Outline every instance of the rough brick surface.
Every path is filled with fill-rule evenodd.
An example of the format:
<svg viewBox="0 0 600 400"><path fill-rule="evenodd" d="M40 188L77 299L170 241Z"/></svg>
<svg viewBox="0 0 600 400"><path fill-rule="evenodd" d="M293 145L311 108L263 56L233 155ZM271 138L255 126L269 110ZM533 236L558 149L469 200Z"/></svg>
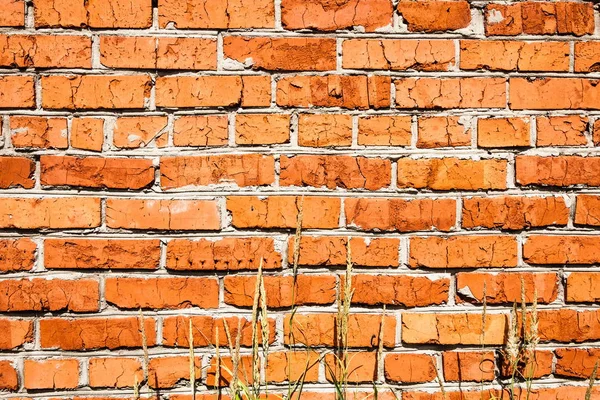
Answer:
<svg viewBox="0 0 600 400"><path fill-rule="evenodd" d="M600 4L587 0L0 0L0 397L16 400L230 399L237 340L242 384L269 383L259 397L266 400L368 399L397 400L582 400L600 353L600 107ZM525 346L517 366L509 362L506 351L516 302L519 336L534 330L532 314L523 325L522 302L529 311L537 307L538 347ZM333 385L346 375L350 393L340 397ZM336 359L345 342L349 350L346 367ZM302 387L302 395L285 396L289 387ZM520 380L513 394L509 387L513 372ZM258 371L253 371L252 352L258 352ZM586 395L600 400L598 386ZM196 375L194 399L189 375ZM347 299L349 319L341 318ZM525 393L529 377L534 393Z"/></svg>

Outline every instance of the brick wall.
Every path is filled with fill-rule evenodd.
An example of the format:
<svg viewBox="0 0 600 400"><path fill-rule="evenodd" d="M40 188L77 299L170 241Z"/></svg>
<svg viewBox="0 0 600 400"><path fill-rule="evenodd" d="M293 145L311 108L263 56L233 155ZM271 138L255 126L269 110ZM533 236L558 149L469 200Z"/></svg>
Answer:
<svg viewBox="0 0 600 400"><path fill-rule="evenodd" d="M330 372L337 308L342 292L347 257L354 263L352 282L355 292L348 324L352 374L362 393L372 392L373 380L387 397L391 387L402 400L487 399L512 373L503 356L513 325L512 305L524 296L531 311L536 299L539 343L528 365L519 365L520 371L531 371L536 400L582 400L600 353L600 271L600 158L599 11L592 1L255 0L0 0L0 389L2 398L133 398L136 381L144 398L190 399L187 324L193 324L198 394L215 393L215 333L227 362L225 323L239 334L243 360L251 355L251 315L258 267L262 258L271 347L261 371L273 385L271 393L286 391L287 365L298 366L317 360L307 374L306 398L334 398ZM293 352L288 330L297 330L316 353ZM295 295L292 269L298 220L302 221ZM294 304L298 306L293 327L289 324ZM150 361L145 367L144 335Z"/></svg>

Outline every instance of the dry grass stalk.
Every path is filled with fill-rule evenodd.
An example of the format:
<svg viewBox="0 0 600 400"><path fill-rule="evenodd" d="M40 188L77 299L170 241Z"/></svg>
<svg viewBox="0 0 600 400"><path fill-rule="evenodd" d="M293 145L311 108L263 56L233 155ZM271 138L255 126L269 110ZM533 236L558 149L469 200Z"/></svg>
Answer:
<svg viewBox="0 0 600 400"><path fill-rule="evenodd" d="M378 336L378 344L377 353L376 357L378 358L376 360L377 376L379 372L383 367L383 361L384 339L384 332L385 324L386 308L384 304L380 324L380 328ZM379 382L379 377L378 380Z"/></svg>
<svg viewBox="0 0 600 400"><path fill-rule="evenodd" d="M149 359L147 341L147 335L146 337L144 318L141 308L139 310L139 320L142 344L144 358L143 367L144 382L148 380L148 373Z"/></svg>
<svg viewBox="0 0 600 400"><path fill-rule="evenodd" d="M215 334L215 355L216 359L215 361L216 365L215 378L215 386L217 387L217 391L219 391L220 385L220 367L221 369L220 360L220 350L219 335L219 331L220 330L216 329ZM227 326L225 319L224 322L225 326Z"/></svg>
<svg viewBox="0 0 600 400"><path fill-rule="evenodd" d="M268 363L269 341L270 333L270 329L268 319L267 299L265 286L263 277L262 276L262 270L261 268L260 289L260 304L261 312L260 316L261 334L262 343L263 359ZM262 266L262 259L261 264ZM265 379L266 382L266 376Z"/></svg>
<svg viewBox="0 0 600 400"><path fill-rule="evenodd" d="M134 375L134 383L133 387L134 395L134 400L139 400L140 397L139 392L139 384L138 380L137 375Z"/></svg>
<svg viewBox="0 0 600 400"><path fill-rule="evenodd" d="M588 386L586 390L585 399L586 400L591 400L591 398L597 373L598 365L599 361L596 361L592 372L590 376Z"/></svg>
<svg viewBox="0 0 600 400"><path fill-rule="evenodd" d="M188 338L189 346L189 350L190 366L189 364L190 372L190 382L192 394L192 398L195 398L195 388L196 384L195 379L195 361L194 348L194 344L193 327L192 320L190 317L189 322L189 333Z"/></svg>
<svg viewBox="0 0 600 400"><path fill-rule="evenodd" d="M261 257L255 286L251 320L252 328L252 366L253 388L255 393L258 393L260 389L260 375L259 352L258 325L259 327L259 307L261 294L262 270L262 265L263 261Z"/></svg>

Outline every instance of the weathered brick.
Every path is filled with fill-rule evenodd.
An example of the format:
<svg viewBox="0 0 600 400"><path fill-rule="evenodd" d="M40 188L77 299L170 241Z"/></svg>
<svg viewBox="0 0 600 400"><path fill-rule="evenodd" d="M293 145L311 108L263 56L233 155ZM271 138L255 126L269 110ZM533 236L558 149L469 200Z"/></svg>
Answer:
<svg viewBox="0 0 600 400"><path fill-rule="evenodd" d="M5 333L0 338L0 349L5 350L11 350L19 347L27 343L32 343L34 339L33 322L32 320L0 318L0 330Z"/></svg>
<svg viewBox="0 0 600 400"><path fill-rule="evenodd" d="M411 132L411 116L383 116L376 116L360 117L358 124L358 144L368 146L410 146L412 134Z"/></svg>
<svg viewBox="0 0 600 400"><path fill-rule="evenodd" d="M600 65L600 58L599 54L600 48L600 43L593 41L586 41L584 42L579 42L575 43L574 52L574 68L575 72L598 72Z"/></svg>
<svg viewBox="0 0 600 400"><path fill-rule="evenodd" d="M35 105L35 97L34 80L32 76L8 75L0 75L0 109L9 108L33 108Z"/></svg>
<svg viewBox="0 0 600 400"><path fill-rule="evenodd" d="M587 139L585 134L588 127L588 121L587 117L574 115L575 116L554 116L544 117L540 116L536 118L537 132L537 146L582 146L587 145Z"/></svg>
<svg viewBox="0 0 600 400"><path fill-rule="evenodd" d="M10 118L10 125L11 139L14 147L19 148L65 149L68 147L68 139L67 120L63 118L23 116L16 116Z"/></svg>
<svg viewBox="0 0 600 400"><path fill-rule="evenodd" d="M417 277L405 275L401 276L359 274L352 277L352 285L354 292L352 299L352 303L371 306L384 304L407 307L423 307L443 304L448 301L448 297L450 282L448 279L431 279L428 277Z"/></svg>
<svg viewBox="0 0 600 400"><path fill-rule="evenodd" d="M600 274L593 272L573 272L568 275L566 280L565 295L567 302L588 302L592 303L597 302L600 298L600 294L599 290L600 286Z"/></svg>
<svg viewBox="0 0 600 400"><path fill-rule="evenodd" d="M385 377L387 381L402 383L419 383L432 381L437 377L436 362L432 355L424 354L390 354L385 357L384 366Z"/></svg>
<svg viewBox="0 0 600 400"><path fill-rule="evenodd" d="M29 67L42 68L92 68L92 62L92 41L90 37L70 35L0 35L0 66L4 67L21 68Z"/></svg>
<svg viewBox="0 0 600 400"><path fill-rule="evenodd" d="M104 120L99 118L73 118L71 128L70 142L71 146L78 149L101 152L104 144Z"/></svg>
<svg viewBox="0 0 600 400"><path fill-rule="evenodd" d="M349 351L347 357L346 365L344 368L340 362L340 356L332 353L326 354L324 358L326 378L329 382L339 382L343 379L347 379L348 383L370 383L377 379L378 371L378 366L376 354L375 352Z"/></svg>
<svg viewBox="0 0 600 400"><path fill-rule="evenodd" d="M334 114L300 114L298 121L298 143L300 146L317 147L350 146L352 141L352 119L350 115Z"/></svg>
<svg viewBox="0 0 600 400"><path fill-rule="evenodd" d="M400 0L397 7L398 12L408 26L408 30L412 32L425 32L450 31L465 28L470 24L471 20L470 6L467 1L433 0Z"/></svg>
<svg viewBox="0 0 600 400"><path fill-rule="evenodd" d="M0 390L9 391L14 391L18 390L19 386L18 376L17 371L14 366L10 361L6 360L0 360Z"/></svg>
<svg viewBox="0 0 600 400"><path fill-rule="evenodd" d="M17 239L0 239L0 272L2 273L24 271L28 271L32 269L34 265L37 246L33 241L27 238L19 238Z"/></svg>
<svg viewBox="0 0 600 400"><path fill-rule="evenodd" d="M595 110L600 108L596 99L600 96L600 87L597 80L581 78L553 78L545 77L536 79L532 79L516 77L509 79L510 92L509 105L511 109L518 110L526 109L541 110L566 109L591 109Z"/></svg>
<svg viewBox="0 0 600 400"><path fill-rule="evenodd" d="M592 236L578 236L572 235L564 236L537 235L528 237L523 247L523 258L525 262L532 264L591 264L600 263L600 257L596 250L598 245L600 245L600 238Z"/></svg>
<svg viewBox="0 0 600 400"><path fill-rule="evenodd" d="M178 382L190 379L190 358L187 356L171 356L169 357L157 357L150 360L148 367L148 384L151 388L160 389L167 389L176 386ZM200 381L202 373L202 358L195 356L193 372L195 379Z"/></svg>
<svg viewBox="0 0 600 400"><path fill-rule="evenodd" d="M135 382L142 382L144 378L141 360L134 358L114 357L112 358L91 358L89 361L88 375L89 379L89 386L93 388L125 388L132 387Z"/></svg>
<svg viewBox="0 0 600 400"><path fill-rule="evenodd" d="M0 26L5 27L23 27L25 23L25 8L26 8L24 0L0 0L0 8L4 11L0 15Z"/></svg>
<svg viewBox="0 0 600 400"><path fill-rule="evenodd" d="M1 198L0 203L0 228L31 229L62 229L85 228L94 228L100 226L100 199L81 197L77 198L61 197L47 197L45 198Z"/></svg>
<svg viewBox="0 0 600 400"><path fill-rule="evenodd" d="M471 146L471 130L469 120L454 116L435 116L425 117L418 118L418 135L417 148L424 148L451 147Z"/></svg>
<svg viewBox="0 0 600 400"><path fill-rule="evenodd" d="M166 135L168 121L166 116L142 116L140 117L119 117L115 124L113 132L113 141L115 146L121 148L133 148L146 147L154 143L158 147L163 147L166 145L167 133Z"/></svg>
<svg viewBox="0 0 600 400"><path fill-rule="evenodd" d="M471 352L463 351L447 351L442 354L444 379L447 381L468 382L475 382L490 381L494 380L495 374L495 357L494 352L488 351Z"/></svg>
<svg viewBox="0 0 600 400"><path fill-rule="evenodd" d="M79 361L75 359L59 359L37 360L28 359L24 361L23 369L24 381L23 385L27 390L52 389L56 390L65 389L73 389L79 387Z"/></svg>
<svg viewBox="0 0 600 400"><path fill-rule="evenodd" d="M562 308L558 310L550 310L538 311L540 342L580 343L590 341L597 341L600 337L600 321L599 317L600 313L596 310L583 311L579 311L571 309Z"/></svg>
<svg viewBox="0 0 600 400"><path fill-rule="evenodd" d="M228 133L227 129L228 125L227 117L219 115L200 116L192 115L185 115L175 119L173 130L173 142L175 146L191 146L198 147L227 145L228 141Z"/></svg>
<svg viewBox="0 0 600 400"><path fill-rule="evenodd" d="M574 223L579 225L598 226L600 225L600 196L586 195L579 195L577 197L575 217Z"/></svg>
<svg viewBox="0 0 600 400"><path fill-rule="evenodd" d="M516 156L516 180L519 185L532 185L566 187L575 185L600 186L600 176L597 172L600 168L600 157L592 157L568 156L545 157L541 156Z"/></svg>
<svg viewBox="0 0 600 400"><path fill-rule="evenodd" d="M506 147L525 147L530 146L530 125L528 119L516 118L485 118L478 120L478 146L483 148Z"/></svg>
<svg viewBox="0 0 600 400"><path fill-rule="evenodd" d="M269 382L278 383L289 381L298 381L302 380L307 383L318 382L319 378L319 366L321 357L319 353L312 351L309 352L282 351L278 352L269 353L268 357L268 361L265 374Z"/></svg>
<svg viewBox="0 0 600 400"><path fill-rule="evenodd" d="M477 303L483 303L484 291L485 286L485 295L487 304L511 304L522 300L522 291L524 291L525 299L527 303L531 303L535 298L539 304L545 304L550 303L556 300L558 293L558 281L556 273L503 273L503 272L496 274L471 272L473 273L458 273L456 282L457 298L461 301ZM533 294L537 292L537 297Z"/></svg>
<svg viewBox="0 0 600 400"><path fill-rule="evenodd" d="M0 170L2 173L0 176L0 189L5 189L17 187L21 187L27 189L33 188L35 181L34 175L35 169L35 162L28 158L22 157L8 157L0 156Z"/></svg>
<svg viewBox="0 0 600 400"><path fill-rule="evenodd" d="M588 379L592 374L598 359L600 356L600 350L596 349L568 348L560 348L555 350L557 360L555 370L556 375L566 377L572 377Z"/></svg>
<svg viewBox="0 0 600 400"><path fill-rule="evenodd" d="M286 114L237 114L235 124L235 142L239 145L260 145L279 144L288 143L290 136L290 115Z"/></svg>

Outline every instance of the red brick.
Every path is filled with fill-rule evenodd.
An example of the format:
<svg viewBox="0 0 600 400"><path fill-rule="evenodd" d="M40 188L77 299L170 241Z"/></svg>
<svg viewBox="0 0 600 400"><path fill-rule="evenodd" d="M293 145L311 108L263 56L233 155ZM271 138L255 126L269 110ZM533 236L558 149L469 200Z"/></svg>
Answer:
<svg viewBox="0 0 600 400"><path fill-rule="evenodd" d="M300 197L290 196L272 196L264 198L241 196L229 196L227 200L227 210L232 214L232 225L237 228L296 228L297 222L298 209L302 204L303 210L302 226L307 229L313 229L318 228L327 229L338 228L341 203L339 198L313 197L305 197L303 201Z"/></svg>
<svg viewBox="0 0 600 400"><path fill-rule="evenodd" d="M453 41L447 40L407 40L385 39L351 39L343 41L343 68L354 69L379 70L411 70L434 71L447 71L449 67L455 64L455 49Z"/></svg>
<svg viewBox="0 0 600 400"><path fill-rule="evenodd" d="M223 107L240 106L252 107L269 106L271 99L271 91L270 76L236 76L230 75L216 76L161 76L156 79L156 103L157 107L177 108L210 107Z"/></svg>
<svg viewBox="0 0 600 400"><path fill-rule="evenodd" d="M87 157L83 158L68 156L41 156L40 160L41 168L41 184L47 186L67 186L116 189L142 189L152 185L154 181L154 168L152 164L152 160L136 158L117 158Z"/></svg>
<svg viewBox="0 0 600 400"><path fill-rule="evenodd" d="M368 231L380 230L385 231L399 231L404 232L424 230L432 230L449 231L454 225L456 221L456 204L454 199L418 199L410 200L387 198L346 198L345 203L346 226Z"/></svg>
<svg viewBox="0 0 600 400"><path fill-rule="evenodd" d="M25 22L25 8L26 8L24 0L0 0L0 7L3 11L0 15L0 26L5 27L23 27Z"/></svg>
<svg viewBox="0 0 600 400"><path fill-rule="evenodd" d="M11 139L14 147L19 148L67 149L68 145L67 122L66 118L53 118L26 116L11 117L10 122Z"/></svg>
<svg viewBox="0 0 600 400"><path fill-rule="evenodd" d="M313 382L316 383L319 379L319 367L321 358L320 354L314 351L301 352L291 351L283 352L284 351L269 353L266 368L265 375L269 382L277 383L281 383L289 381L303 381L309 383Z"/></svg>
<svg viewBox="0 0 600 400"><path fill-rule="evenodd" d="M361 28L368 32L373 32L382 28L391 27L392 23L393 8L391 0L374 0L367 2L356 0L350 0L342 2L324 2L320 0L305 1L301 0L282 0L281 8L283 28L291 30L308 29L323 31L330 31Z"/></svg>
<svg viewBox="0 0 600 400"><path fill-rule="evenodd" d="M226 116L216 115L210 115L206 116L200 115L184 115L175 119L173 130L173 142L175 146L197 146L201 147L208 146L219 146L228 144L228 122Z"/></svg>
<svg viewBox="0 0 600 400"><path fill-rule="evenodd" d="M579 225L598 226L600 225L600 196L586 195L579 195L577 197L575 217L574 223Z"/></svg>
<svg viewBox="0 0 600 400"><path fill-rule="evenodd" d="M502 78L480 78L476 77L460 78L418 78L411 77L395 80L396 98L396 107L406 109L422 108L430 109L475 108L504 108L506 104L506 80Z"/></svg>
<svg viewBox="0 0 600 400"><path fill-rule="evenodd" d="M391 161L385 159L348 156L324 156L298 155L293 157L281 156L280 161L280 186L299 186L326 187L330 189L340 188L347 189L355 189L378 190L389 186L391 182Z"/></svg>
<svg viewBox="0 0 600 400"><path fill-rule="evenodd" d="M563 197L534 197L512 196L504 196L502 197L477 197L465 198L463 202L463 215L462 226L466 228L479 228L513 230L551 226L565 226L568 222L570 213Z"/></svg>
<svg viewBox="0 0 600 400"><path fill-rule="evenodd" d="M224 57L238 62L256 70L289 71L297 71L301 70L312 71L327 71L336 69L336 39L320 38L278 38L229 36L224 38L223 45Z"/></svg>
<svg viewBox="0 0 600 400"><path fill-rule="evenodd" d="M523 258L525 262L532 264L594 264L600 262L600 256L596 250L600 244L600 238L592 236L552 236L536 235L528 237L523 248Z"/></svg>
<svg viewBox="0 0 600 400"><path fill-rule="evenodd" d="M280 144L289 142L290 134L290 115L286 114L237 114L235 124L235 142L239 145L257 145Z"/></svg>
<svg viewBox="0 0 600 400"><path fill-rule="evenodd" d="M505 315L499 314L487 314L484 326L481 314L467 313L444 314L424 313L402 313L402 342L408 344L477 345L485 344L490 345L502 345L505 341L505 332L507 328L507 319Z"/></svg>
<svg viewBox="0 0 600 400"><path fill-rule="evenodd" d="M424 158L418 159L402 158L397 161L398 169L398 188L405 188L443 190L475 190L506 189L507 160L491 159L476 160L453 158Z"/></svg>
<svg viewBox="0 0 600 400"><path fill-rule="evenodd" d="M596 303L600 298L600 275L593 272L572 272L566 277L565 297L567 302L583 302Z"/></svg>
<svg viewBox="0 0 600 400"><path fill-rule="evenodd" d="M88 376L89 378L89 386L93 388L125 388L132 387L136 381L142 383L144 376L142 366L140 360L133 358L91 358L89 362Z"/></svg>
<svg viewBox="0 0 600 400"><path fill-rule="evenodd" d="M217 308L219 301L219 287L217 279L198 277L186 277L178 278L107 278L105 282L105 295L107 303L123 309L177 309L194 307L205 308Z"/></svg>
<svg viewBox="0 0 600 400"><path fill-rule="evenodd" d="M74 118L72 121L70 143L73 148L94 151L102 151L104 140L104 120L97 118Z"/></svg>
<svg viewBox="0 0 600 400"><path fill-rule="evenodd" d="M378 364L376 352L368 352L352 351L348 352L347 359L344 366L339 354L329 353L324 356L325 368L325 373L326 379L330 382L340 382L346 379L348 383L371 383L377 379L378 371Z"/></svg>
<svg viewBox="0 0 600 400"><path fill-rule="evenodd" d="M17 239L0 239L0 272L4 273L9 272L28 271L32 269L34 265L37 246L33 241L27 238L19 238Z"/></svg>
<svg viewBox="0 0 600 400"><path fill-rule="evenodd" d="M132 37L114 36L100 36L100 60L103 65L110 68L127 68L150 69L156 68L156 38L150 37Z"/></svg>
<svg viewBox="0 0 600 400"><path fill-rule="evenodd" d="M221 387L219 388L230 387L232 384L233 379L232 372L234 368L233 361L231 356L221 356L219 359L219 365L217 366L217 360L216 357L211 358L207 372L206 381L206 385L210 387ZM237 381L251 388L254 381L254 376L252 368L253 364L252 357L251 355L243 355L239 358L238 365L238 372ZM261 369L262 360L258 359L257 365L259 370ZM217 368L219 366L219 382L215 381L217 380ZM217 399L220 397L217 394Z"/></svg>
<svg viewBox="0 0 600 400"><path fill-rule="evenodd" d="M350 146L352 141L352 119L350 115L332 114L300 114L298 121L298 143L300 146L317 147Z"/></svg>
<svg viewBox="0 0 600 400"><path fill-rule="evenodd" d="M462 389L459 391L453 391L447 390L440 392L407 391L403 392L403 400L492 400L500 398L510 398L511 394L510 389L498 390L499 389L471 390ZM534 389L536 398L542 400L578 400L585 396L587 389L585 386L562 385L562 387L554 388L545 388L543 387ZM514 396L518 396L519 400L525 400L528 394L527 390L515 387ZM600 390L592 389L592 398L600 394Z"/></svg>
<svg viewBox="0 0 600 400"><path fill-rule="evenodd" d="M275 166L274 157L256 154L245 154L243 155L188 156L161 157L160 163L161 181L161 187L166 190L193 186L204 186L220 184L229 184L233 182L239 187L250 186L267 186L273 184L275 180Z"/></svg>
<svg viewBox="0 0 600 400"><path fill-rule="evenodd" d="M540 378L552 374L553 370L554 356L552 351L531 350L526 350L524 357L525 359L520 361L516 367L517 373L530 379ZM508 378L512 376L516 366L502 354L499 361L500 376Z"/></svg>
<svg viewBox="0 0 600 400"><path fill-rule="evenodd" d="M335 314L295 314L292 323L290 327L290 314L286 314L284 322L284 340L286 344L304 344L310 346L333 346L337 341L335 334L336 318ZM348 339L347 343L349 347L378 347L379 338L379 333L382 320L382 316L378 315L360 314L350 314L348 318ZM395 339L396 321L395 316L385 316L383 339L383 345L389 348L395 346Z"/></svg>
<svg viewBox="0 0 600 400"><path fill-rule="evenodd" d="M425 32L448 31L465 28L470 24L471 20L470 6L467 1L429 0L401 0L398 4L397 9L404 21L408 26L408 30L412 32Z"/></svg>
<svg viewBox="0 0 600 400"><path fill-rule="evenodd" d="M549 42L497 41L463 40L460 43L460 68L464 70L473 70L486 69L492 71L536 71L569 72L569 59L570 55L569 42Z"/></svg>
<svg viewBox="0 0 600 400"><path fill-rule="evenodd" d="M0 330L5 333L0 338L0 349L5 350L11 350L19 347L26 343L32 343L34 339L33 325L33 321L29 320L0 318Z"/></svg>
<svg viewBox="0 0 600 400"><path fill-rule="evenodd" d="M91 37L68 35L0 35L0 66L15 68L35 67L40 68L92 68Z"/></svg>
<svg viewBox="0 0 600 400"><path fill-rule="evenodd" d="M592 374L598 359L600 356L600 349L566 348L555 349L555 352L557 359L555 370L555 374L558 376L588 379Z"/></svg>
<svg viewBox="0 0 600 400"><path fill-rule="evenodd" d="M76 198L62 197L53 197L51 198L1 198L0 203L0 228L31 229L62 229L85 228L94 228L100 226L100 199L81 197Z"/></svg>
<svg viewBox="0 0 600 400"><path fill-rule="evenodd" d="M408 307L421 307L444 304L448 301L448 296L450 283L449 279L437 279L426 277L402 275L404 276L376 275L357 274L352 277L352 285L354 292L351 303L371 306L384 304L389 305Z"/></svg>
<svg viewBox="0 0 600 400"><path fill-rule="evenodd" d="M24 361L23 371L24 377L24 387L29 390L50 389L73 389L79 387L79 361L74 359L59 359L37 360L28 359Z"/></svg>
<svg viewBox="0 0 600 400"><path fill-rule="evenodd" d="M384 367L386 380L399 383L419 383L432 381L437 377L436 362L433 356L426 354L388 354L385 358Z"/></svg>
<svg viewBox="0 0 600 400"><path fill-rule="evenodd" d="M153 143L158 147L164 147L167 143L167 127L168 121L166 116L141 116L139 117L119 117L116 122L113 133L113 139L114 145L120 148L132 148L147 147Z"/></svg>
<svg viewBox="0 0 600 400"><path fill-rule="evenodd" d="M85 2L66 0L35 0L35 28L52 27L77 28L88 26L94 28L149 28L152 23L152 3L145 0L90 0Z"/></svg>
<svg viewBox="0 0 600 400"><path fill-rule="evenodd" d="M157 63L156 68L161 69L200 70L217 70L217 41L213 39L186 37L162 37L158 39L157 50Z"/></svg>
<svg viewBox="0 0 600 400"><path fill-rule="evenodd" d="M391 116L381 115L377 116L360 117L358 124L358 144L368 146L410 146L412 136L411 129L411 116Z"/></svg>
<svg viewBox="0 0 600 400"><path fill-rule="evenodd" d="M129 240L107 239L46 239L44 243L44 264L46 269L98 269L102 270L109 269L136 269L149 270L158 268L160 257L160 240Z"/></svg>
<svg viewBox="0 0 600 400"><path fill-rule="evenodd" d="M600 58L599 54L600 48L600 43L593 41L587 41L583 42L579 42L575 43L574 52L574 72L598 72L600 65Z"/></svg>
<svg viewBox="0 0 600 400"><path fill-rule="evenodd" d="M28 158L22 157L8 157L0 156L0 171L2 171L2 175L0 175L0 188L5 189L17 187L21 187L27 189L33 188L35 181L34 175L35 169L35 162Z"/></svg>
<svg viewBox="0 0 600 400"><path fill-rule="evenodd" d="M588 118L583 116L575 116L555 116L543 117L541 116L536 118L537 128L537 146L582 146L587 145L587 139L585 134L588 127Z"/></svg>
<svg viewBox="0 0 600 400"><path fill-rule="evenodd" d="M180 230L220 230L221 225L219 212L216 201L206 200L153 200L123 199L109 198L106 204L106 223L110 228L135 229Z"/></svg>
<svg viewBox="0 0 600 400"><path fill-rule="evenodd" d="M597 310L583 311L562 308L558 310L548 310L538 311L540 342L547 342L574 343L580 343L588 341L597 341L600 337L600 312Z"/></svg>
<svg viewBox="0 0 600 400"><path fill-rule="evenodd" d="M7 360L0 360L0 390L17 391L19 387L19 384L17 371L11 362Z"/></svg>
<svg viewBox="0 0 600 400"><path fill-rule="evenodd" d="M0 75L0 109L7 108L34 108L36 95L35 97L34 81L32 76L6 75Z"/></svg>
<svg viewBox="0 0 600 400"><path fill-rule="evenodd" d="M530 303L536 298L538 303L543 304L553 303L556 299L558 294L557 273L500 273L496 274L486 273L458 273L456 282L457 296L457 300L482 304L484 295L484 285L485 287L485 296L487 304L512 304L521 301L521 291L524 290L526 302ZM537 292L537 297L533 294Z"/></svg>
<svg viewBox="0 0 600 400"><path fill-rule="evenodd" d="M484 236L416 237L410 240L410 257L409 264L411 268L476 268L517 267L517 242L515 236L496 236L486 235Z"/></svg>
<svg viewBox="0 0 600 400"><path fill-rule="evenodd" d="M219 0L207 0L200 2L193 0L165 0L160 2L158 9L159 26L163 28L173 26L180 29L189 28L223 29L248 28L274 28L275 22L275 16L274 3L269 0L237 0L226 2Z"/></svg>
<svg viewBox="0 0 600 400"><path fill-rule="evenodd" d="M471 131L469 121L465 120L461 117L451 116L434 116L430 117L422 117L418 118L418 135L417 148L424 148L451 147L467 146L471 146Z"/></svg>
<svg viewBox="0 0 600 400"><path fill-rule="evenodd" d="M562 156L551 157L533 156L516 156L516 180L519 185L536 185L565 187L575 185L600 186L600 176L597 172L600 168L600 157Z"/></svg>
<svg viewBox="0 0 600 400"><path fill-rule="evenodd" d="M84 318L80 319L52 318L40 320L40 326L39 331L41 339L41 347L45 349L80 350L108 349L112 350L122 348L142 348L142 338L140 322L139 317L126 317L122 318ZM155 320L145 317L144 323L147 345L152 347L156 342L155 330Z"/></svg>
<svg viewBox="0 0 600 400"><path fill-rule="evenodd" d="M530 146L530 127L528 119L516 118L485 118L478 120L478 146L483 148L506 147L525 147Z"/></svg>
<svg viewBox="0 0 600 400"><path fill-rule="evenodd" d="M381 76L351 75L352 76L336 75L317 76L313 75L297 75L293 76L285 76L277 81L277 104L282 107L339 107L349 109L389 108L390 104L390 89L391 81L389 77Z"/></svg>
<svg viewBox="0 0 600 400"><path fill-rule="evenodd" d="M149 75L126 75L122 76L114 75L59 75L55 76L41 76L42 94L42 107L49 109L70 109L74 110L113 109L142 109L149 98L151 81Z"/></svg>
<svg viewBox="0 0 600 400"><path fill-rule="evenodd" d="M300 239L298 253L298 264L306 266L345 266L347 261L347 244L348 238L328 236L319 237L303 235ZM353 264L368 267L397 267L399 263L398 256L400 240L392 238L371 238L367 239L359 237L352 237L350 240L351 260ZM294 254L295 238L291 237L288 242L288 263L293 265L294 259Z"/></svg>
<svg viewBox="0 0 600 400"><path fill-rule="evenodd" d="M332 304L336 299L336 288L337 282L335 276L319 275L300 275L295 278L291 276L265 276L263 281L265 286L267 307L271 309L305 305L325 305ZM224 281L224 303L238 307L252 307L255 295L256 281L256 276L225 276Z"/></svg>
<svg viewBox="0 0 600 400"><path fill-rule="evenodd" d="M187 356L173 356L169 357L152 358L149 363L148 368L148 384L150 388L161 389L166 389L174 387L181 381L190 379L190 358ZM197 381L201 381L202 371L202 357L194 357L194 376Z"/></svg>
<svg viewBox="0 0 600 400"><path fill-rule="evenodd" d="M0 280L0 293L5 293L0 300L0 311L5 312L36 311L52 311L91 312L99 310L99 285L97 281L84 279L77 280L43 279L22 279L18 280Z"/></svg>
<svg viewBox="0 0 600 400"><path fill-rule="evenodd" d="M511 109L518 110L526 109L541 110L568 109L600 109L600 105L597 100L600 95L600 87L597 80L581 78L542 78L536 79L520 78L518 77L509 79L510 93L509 105Z"/></svg>
<svg viewBox="0 0 600 400"><path fill-rule="evenodd" d="M442 354L443 358L443 363L444 379L447 381L468 382L472 382L493 381L495 377L495 357L494 352L490 351L480 352L454 351L447 351Z"/></svg>

